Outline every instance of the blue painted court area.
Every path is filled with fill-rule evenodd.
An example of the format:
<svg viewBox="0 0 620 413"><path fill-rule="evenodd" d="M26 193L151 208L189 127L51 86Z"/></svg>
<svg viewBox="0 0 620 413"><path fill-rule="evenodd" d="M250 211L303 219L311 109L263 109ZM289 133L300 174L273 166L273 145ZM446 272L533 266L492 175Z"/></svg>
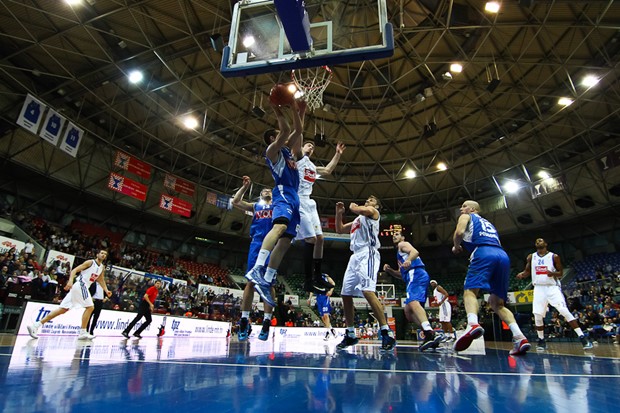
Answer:
<svg viewBox="0 0 620 413"><path fill-rule="evenodd" d="M519 358L510 357L506 350L489 349L458 355L445 347L434 353L419 353L415 345L399 345L393 354L380 354L378 343L361 344L345 352L335 352L336 341L283 341L275 349L272 341L239 343L234 339L144 339L140 341L102 338L85 343L69 337L42 337L37 340L19 336L13 346L0 347L0 378L2 385L0 412L137 412L229 412L513 412L614 412L620 402L620 361L616 358L585 354L574 344L576 354L531 353Z"/></svg>

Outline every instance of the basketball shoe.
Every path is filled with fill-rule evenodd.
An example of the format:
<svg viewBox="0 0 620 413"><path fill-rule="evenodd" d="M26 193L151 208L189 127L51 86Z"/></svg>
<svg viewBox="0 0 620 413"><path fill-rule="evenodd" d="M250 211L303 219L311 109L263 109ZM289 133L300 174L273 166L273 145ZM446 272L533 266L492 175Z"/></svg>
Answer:
<svg viewBox="0 0 620 413"><path fill-rule="evenodd" d="M458 339L455 343L453 349L458 352L466 350L471 344L474 340L484 335L484 330L479 324L475 324L470 326L470 330Z"/></svg>

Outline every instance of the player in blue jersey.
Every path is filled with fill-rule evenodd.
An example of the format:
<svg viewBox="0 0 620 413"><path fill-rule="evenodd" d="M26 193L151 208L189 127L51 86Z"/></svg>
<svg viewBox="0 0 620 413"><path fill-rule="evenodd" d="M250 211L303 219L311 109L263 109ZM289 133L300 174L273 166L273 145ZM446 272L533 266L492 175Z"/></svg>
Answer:
<svg viewBox="0 0 620 413"><path fill-rule="evenodd" d="M332 310L330 299L333 292L334 286L323 294L316 294L316 303L317 309L322 320L325 326L328 330L325 335L324 340L327 341L330 339L330 334L331 332L332 338L336 338L336 332L332 326L331 323L330 317ZM323 281L331 285L335 284L333 280L330 276L326 274L322 274ZM311 291L308 298L308 305L310 305L313 293Z"/></svg>
<svg viewBox="0 0 620 413"><path fill-rule="evenodd" d="M470 262L465 280L463 299L467 315L469 330L454 343L454 351L462 351L468 348L474 340L484 335L484 329L479 325L478 318L479 307L477 298L480 290L490 291L489 304L493 310L509 327L513 335L514 346L509 355L523 355L531 346L519 327L512 312L505 305L509 285L510 263L508 256L501 245L497 231L491 223L479 215L480 207L478 203L468 199L462 205L460 209L461 214L458 220L453 238L452 253L457 254L462 252L464 247L470 254Z"/></svg>
<svg viewBox="0 0 620 413"><path fill-rule="evenodd" d="M281 107L271 104L278 120L279 130L269 130L265 132L264 139L267 146L265 157L275 182L275 186L272 191L273 203L272 228L264 239L255 264L252 269L246 273L245 277L254 283L254 287L264 301L274 307L275 303L271 293L271 287L274 281L278 267L296 234L297 228L300 221L298 188L299 182L296 160L300 158L302 152L301 148L303 124L303 119L306 107L305 102L294 101L290 111L294 125L292 131ZM269 257L269 264L265 264Z"/></svg>
<svg viewBox="0 0 620 413"><path fill-rule="evenodd" d="M265 237L272 228L272 215L273 211L272 196L272 191L268 188L263 189L260 194L260 201L253 203L242 200L245 194L252 184L251 179L247 176L243 176L243 182L242 186L235 194L232 200L232 205L239 209L253 214L250 230L251 243L248 255L248 270L254 267L259 252L263 241ZM254 291L254 282L247 282L244 290L243 299L241 305L241 316L238 337L239 341L243 341L247 340L251 331L250 327L249 316L252 306ZM264 302L264 312L263 325L258 338L265 342L268 338L270 325L273 312L273 307Z"/></svg>
<svg viewBox="0 0 620 413"><path fill-rule="evenodd" d="M416 323L421 326L424 332L424 338L422 343L419 347L419 351L437 348L442 340L442 336L434 332L428 320L426 312L423 306L426 301L426 296L430 278L420 257L417 249L413 247L411 243L407 242L401 231L395 230L392 235L392 239L396 247L396 253L399 270L393 269L389 264L385 264L383 268L387 273L397 278L401 278L406 284L405 314L408 321Z"/></svg>

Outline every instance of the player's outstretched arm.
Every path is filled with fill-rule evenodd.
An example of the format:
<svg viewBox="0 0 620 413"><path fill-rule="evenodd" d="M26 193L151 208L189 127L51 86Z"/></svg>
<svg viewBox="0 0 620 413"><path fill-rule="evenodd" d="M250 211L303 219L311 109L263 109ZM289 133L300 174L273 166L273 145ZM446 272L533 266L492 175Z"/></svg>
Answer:
<svg viewBox="0 0 620 413"><path fill-rule="evenodd" d="M336 212L335 219L336 223L335 224L337 233L349 233L352 225L351 223L344 224L343 219L345 209L343 201L336 204Z"/></svg>
<svg viewBox="0 0 620 413"><path fill-rule="evenodd" d="M339 141L336 146L336 152L332 159L326 167L317 167L317 173L321 175L328 175L332 174L340 159L342 154L346 148L343 142Z"/></svg>
<svg viewBox="0 0 620 413"><path fill-rule="evenodd" d="M254 204L243 200L245 194L249 188L251 184L251 179L247 176L243 176L243 183L241 187L235 194L232 200L232 205L237 208L244 211L253 212L254 210Z"/></svg>
<svg viewBox="0 0 620 413"><path fill-rule="evenodd" d="M351 203L349 207L349 210L355 214L359 215L363 215L373 219L375 220L379 218L379 213L377 209L371 206L361 206L355 203Z"/></svg>

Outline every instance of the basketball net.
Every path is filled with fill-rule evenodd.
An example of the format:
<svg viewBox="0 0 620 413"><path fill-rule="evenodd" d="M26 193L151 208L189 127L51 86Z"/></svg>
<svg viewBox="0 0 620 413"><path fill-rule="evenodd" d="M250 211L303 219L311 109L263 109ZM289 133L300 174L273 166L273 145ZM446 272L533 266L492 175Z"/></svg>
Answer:
<svg viewBox="0 0 620 413"><path fill-rule="evenodd" d="M300 98L306 101L308 109L313 110L323 106L323 93L329 83L330 83L332 75L332 70L327 66L321 66L321 67L294 69L291 72L292 79L301 94Z"/></svg>

